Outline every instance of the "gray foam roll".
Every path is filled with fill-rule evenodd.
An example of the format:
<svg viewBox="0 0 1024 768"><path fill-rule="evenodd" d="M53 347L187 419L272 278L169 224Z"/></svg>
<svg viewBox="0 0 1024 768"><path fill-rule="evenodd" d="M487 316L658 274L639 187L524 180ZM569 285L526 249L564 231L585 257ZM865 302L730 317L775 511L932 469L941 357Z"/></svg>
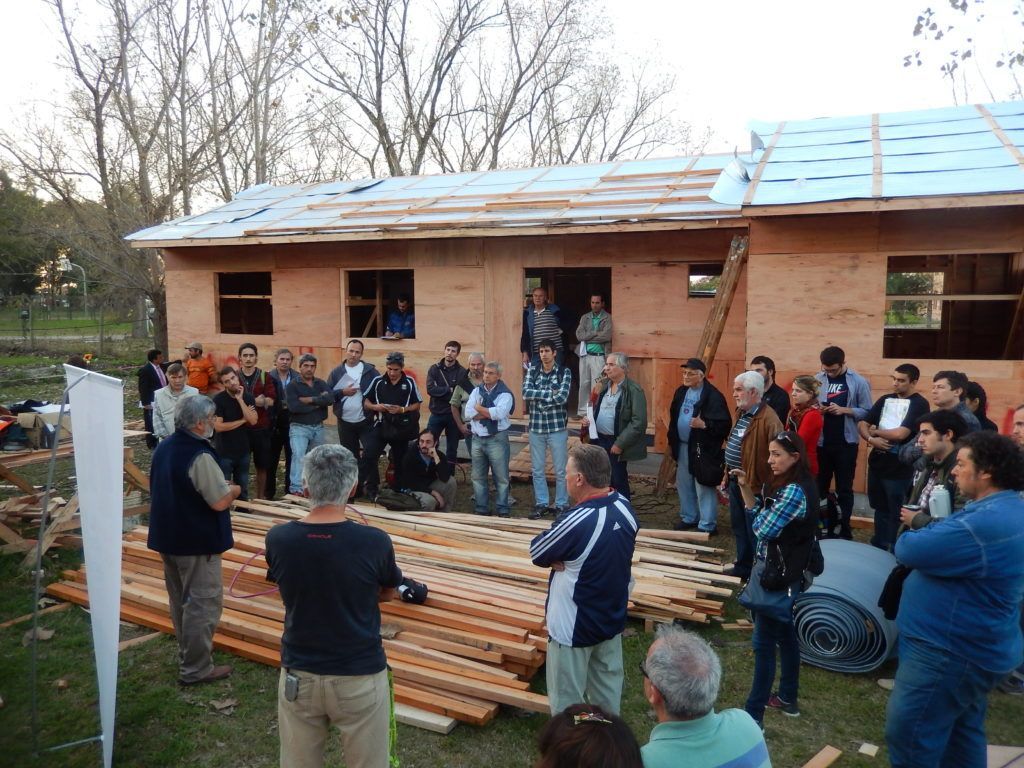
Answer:
<svg viewBox="0 0 1024 768"><path fill-rule="evenodd" d="M897 561L893 555L869 545L840 539L829 539L820 541L826 567L809 590L797 598L794 609L794 621L799 640L802 660L811 665L839 672L862 673L876 669L895 653L897 633L895 623L886 619L877 605L879 595L889 574Z"/></svg>

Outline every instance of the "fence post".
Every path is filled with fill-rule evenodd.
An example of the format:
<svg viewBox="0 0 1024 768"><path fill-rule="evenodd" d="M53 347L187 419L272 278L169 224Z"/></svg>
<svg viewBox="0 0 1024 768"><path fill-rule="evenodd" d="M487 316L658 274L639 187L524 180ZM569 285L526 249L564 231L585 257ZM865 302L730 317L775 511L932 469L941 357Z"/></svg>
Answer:
<svg viewBox="0 0 1024 768"><path fill-rule="evenodd" d="M29 306L29 316L28 320L29 334L29 349L34 352L35 348L34 321L34 306L30 301Z"/></svg>

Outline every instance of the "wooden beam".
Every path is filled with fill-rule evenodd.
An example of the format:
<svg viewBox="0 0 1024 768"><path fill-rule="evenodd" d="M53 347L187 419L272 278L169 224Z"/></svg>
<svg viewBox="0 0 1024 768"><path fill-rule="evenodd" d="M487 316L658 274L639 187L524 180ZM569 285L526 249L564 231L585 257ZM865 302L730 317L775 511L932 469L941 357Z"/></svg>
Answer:
<svg viewBox="0 0 1024 768"><path fill-rule="evenodd" d="M871 131L872 143L872 157L873 161L872 174L872 197L881 197L883 190L883 170L882 165L883 155L880 141L879 118L878 112L872 115Z"/></svg>
<svg viewBox="0 0 1024 768"><path fill-rule="evenodd" d="M884 298L888 301L1014 301L1018 300L1018 294L905 294L893 295L887 294Z"/></svg>
<svg viewBox="0 0 1024 768"><path fill-rule="evenodd" d="M775 146L782 134L786 122L782 121L778 125L755 170L754 175L748 185L743 202L743 206L748 206L752 201L758 184Z"/></svg>
<svg viewBox="0 0 1024 768"><path fill-rule="evenodd" d="M802 766L802 768L826 768L837 760L841 756L842 751L834 747L827 745L809 761Z"/></svg>
<svg viewBox="0 0 1024 768"><path fill-rule="evenodd" d="M968 208L1024 205L1024 193L1000 193L994 194L925 196L863 199L792 204L788 205L743 205L743 213L747 217L796 216L794 215L907 210L942 210Z"/></svg>
<svg viewBox="0 0 1024 768"><path fill-rule="evenodd" d="M41 609L37 612L40 616L65 610L71 607L74 604L70 602L63 602ZM33 619L36 614L29 613L0 623L0 629L4 629Z"/></svg>
<svg viewBox="0 0 1024 768"><path fill-rule="evenodd" d="M1024 154L1006 134L996 119L985 106L978 104L975 107L985 120L996 137L1001 142L1003 146L1019 165L1022 170L1024 170Z"/></svg>
<svg viewBox="0 0 1024 768"><path fill-rule="evenodd" d="M747 256L749 241L747 236L738 235L733 238L715 298L698 346L697 354L709 368L712 364L720 341L724 331L726 321Z"/></svg>

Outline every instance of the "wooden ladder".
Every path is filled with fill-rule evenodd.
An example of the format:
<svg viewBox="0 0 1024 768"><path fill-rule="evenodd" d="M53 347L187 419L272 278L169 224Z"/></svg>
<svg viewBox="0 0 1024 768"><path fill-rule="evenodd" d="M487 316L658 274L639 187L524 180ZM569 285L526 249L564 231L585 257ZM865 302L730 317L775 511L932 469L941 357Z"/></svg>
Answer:
<svg viewBox="0 0 1024 768"><path fill-rule="evenodd" d="M714 302L699 343L698 356L710 370L717 351L735 292L747 258L749 239L748 235L738 235L733 237L723 269L722 276L714 298Z"/></svg>

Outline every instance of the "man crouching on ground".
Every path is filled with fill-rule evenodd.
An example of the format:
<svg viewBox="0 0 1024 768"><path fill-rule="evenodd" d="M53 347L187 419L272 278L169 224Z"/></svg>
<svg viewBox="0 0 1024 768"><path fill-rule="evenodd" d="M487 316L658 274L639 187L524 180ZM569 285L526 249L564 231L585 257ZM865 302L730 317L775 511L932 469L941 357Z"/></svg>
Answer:
<svg viewBox="0 0 1024 768"><path fill-rule="evenodd" d="M227 483L220 468L217 455L209 442L214 432L215 406L209 398L201 395L185 395L176 405L174 415L175 433L159 444L153 454L150 473L151 495L148 547L161 554L171 617L179 647L179 682L184 686L225 679L233 672L229 665L214 666L212 658L213 635L222 611L222 585L221 554L233 546L229 509L241 492L240 486Z"/></svg>
<svg viewBox="0 0 1024 768"><path fill-rule="evenodd" d="M282 642L278 702L281 768L322 766L329 725L339 727L346 765L350 768L386 768L389 764L391 695L387 663L380 635L381 616L378 603L392 599L402 579L390 537L382 530L348 520L345 504L358 480L358 465L352 453L341 445L321 445L306 455L301 476L311 502L308 517L271 528L266 537L267 578L279 585L286 612Z"/></svg>
<svg viewBox="0 0 1024 768"><path fill-rule="evenodd" d="M623 677L621 633L625 627L631 579L631 563L638 525L636 515L628 500L609 486L611 470L607 453L599 446L582 444L571 447L566 469L567 492L575 505L559 516L548 530L533 539L529 552L534 565L551 568L546 614L549 639L546 663L547 690L552 714L558 714L570 705L587 702L614 714L619 714Z"/></svg>

